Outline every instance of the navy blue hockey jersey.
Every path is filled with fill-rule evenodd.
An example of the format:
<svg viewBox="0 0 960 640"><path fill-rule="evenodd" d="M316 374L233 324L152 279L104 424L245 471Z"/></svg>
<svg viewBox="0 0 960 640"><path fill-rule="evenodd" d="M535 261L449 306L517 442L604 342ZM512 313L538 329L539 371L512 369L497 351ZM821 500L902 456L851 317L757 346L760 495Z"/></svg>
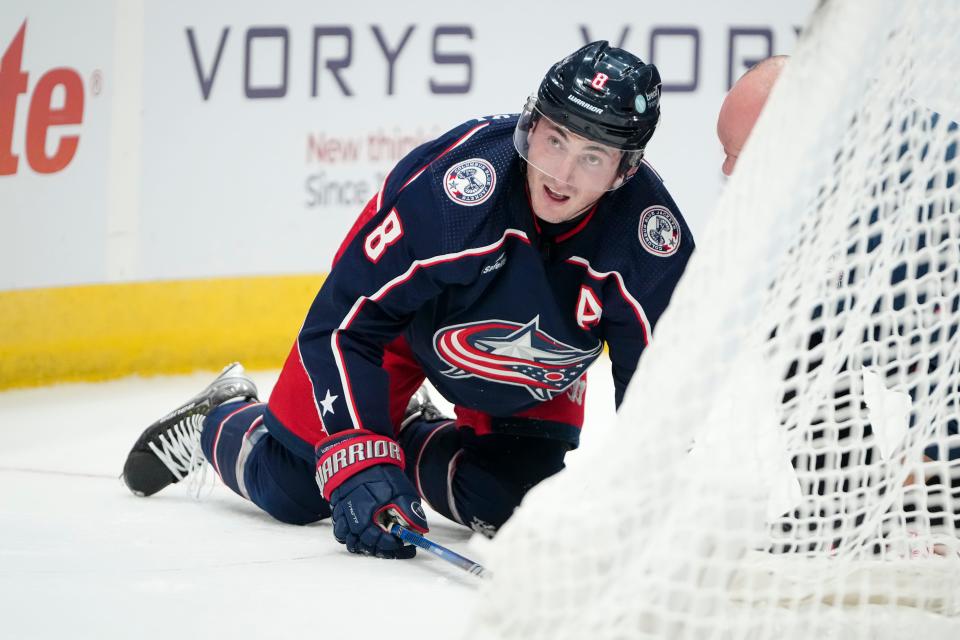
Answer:
<svg viewBox="0 0 960 640"><path fill-rule="evenodd" d="M526 165L512 146L516 115L473 120L412 151L393 169L347 241L311 307L274 390L265 419L271 433L299 455L312 460L314 445L329 434L362 427L393 437L395 428L388 406L388 376L382 367L385 345L402 335L431 383L453 404L493 416L513 416L569 390L608 344L618 404L694 247L691 233L656 173L646 164L622 188L605 194L594 207L558 233L548 233L531 210L526 188ZM577 443L578 429L558 429L556 434L541 434Z"/></svg>

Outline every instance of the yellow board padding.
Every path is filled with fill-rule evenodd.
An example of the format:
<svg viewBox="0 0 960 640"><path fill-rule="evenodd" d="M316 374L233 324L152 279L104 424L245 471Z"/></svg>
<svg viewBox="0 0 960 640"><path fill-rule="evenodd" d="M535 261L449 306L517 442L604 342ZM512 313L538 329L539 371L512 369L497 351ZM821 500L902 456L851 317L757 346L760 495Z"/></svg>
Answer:
<svg viewBox="0 0 960 640"><path fill-rule="evenodd" d="M278 368L283 364L311 303L324 279L324 275L309 275L248 277L92 285L0 292L0 389L80 381L96 381L126 376L183 373L201 370L216 370L236 359L252 370Z"/></svg>

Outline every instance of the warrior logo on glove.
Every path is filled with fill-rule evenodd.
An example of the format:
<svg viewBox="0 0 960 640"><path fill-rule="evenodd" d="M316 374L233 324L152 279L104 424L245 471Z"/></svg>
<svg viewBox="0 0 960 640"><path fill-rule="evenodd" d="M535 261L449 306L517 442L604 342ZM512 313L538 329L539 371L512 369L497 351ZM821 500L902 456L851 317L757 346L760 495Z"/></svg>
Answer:
<svg viewBox="0 0 960 640"><path fill-rule="evenodd" d="M346 545L350 552L386 558L409 558L416 554L415 546L406 545L387 531L389 521L397 522L422 534L429 530L424 512L415 488L403 472L404 456L398 444L390 438L362 429L336 433L320 443L317 448L316 479L324 498L330 503L335 538Z"/></svg>
<svg viewBox="0 0 960 640"><path fill-rule="evenodd" d="M318 449L317 482L322 492L326 497L333 489L326 492L325 488L329 480L348 468L357 469L388 462L403 464L403 457L399 444L378 436L372 435L368 437L359 437L345 446L335 447L335 443Z"/></svg>

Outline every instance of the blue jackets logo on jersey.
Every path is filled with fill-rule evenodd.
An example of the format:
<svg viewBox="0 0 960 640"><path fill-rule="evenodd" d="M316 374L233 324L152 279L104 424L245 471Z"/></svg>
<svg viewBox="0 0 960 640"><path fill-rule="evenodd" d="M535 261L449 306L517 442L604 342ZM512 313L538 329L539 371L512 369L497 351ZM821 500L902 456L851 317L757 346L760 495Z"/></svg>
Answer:
<svg viewBox="0 0 960 640"><path fill-rule="evenodd" d="M477 377L490 381L524 387L538 400L547 401L566 389L577 380L602 350L601 342L589 351L580 350L556 340L539 328L539 315L524 325L508 321L496 320L464 324L443 328L434 334L434 349L438 356L452 368L442 373L452 378Z"/></svg>
<svg viewBox="0 0 960 640"><path fill-rule="evenodd" d="M657 205L646 208L642 213L639 228L639 237L645 249L651 254L662 257L673 255L679 249L681 234L680 227L675 217L669 209L663 206Z"/></svg>
<svg viewBox="0 0 960 640"><path fill-rule="evenodd" d="M481 158L473 158L459 162L446 171L444 179L445 191L450 199L458 204L466 206L476 206L487 200L492 193L496 183L496 173L490 162Z"/></svg>

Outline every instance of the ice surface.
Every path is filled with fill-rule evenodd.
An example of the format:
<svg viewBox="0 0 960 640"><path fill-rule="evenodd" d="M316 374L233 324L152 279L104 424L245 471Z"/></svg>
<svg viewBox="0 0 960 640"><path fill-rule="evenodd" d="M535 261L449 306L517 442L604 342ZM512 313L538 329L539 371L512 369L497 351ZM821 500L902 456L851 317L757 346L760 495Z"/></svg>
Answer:
<svg viewBox="0 0 960 640"><path fill-rule="evenodd" d="M389 561L350 555L333 539L328 521L302 527L279 523L218 483L202 501L192 497L183 482L147 499L133 496L118 479L126 454L142 428L204 387L215 373L0 392L0 638L15 640L27 638L132 638L176 640L192 638L289 638L297 636L322 640L365 638L458 638L475 602L477 579L422 551L413 561ZM591 370L586 433L610 427L613 419L613 388L606 358ZM475 560L482 546L469 544L471 532L428 511L432 539ZM266 398L277 373L254 373L253 377Z"/></svg>

